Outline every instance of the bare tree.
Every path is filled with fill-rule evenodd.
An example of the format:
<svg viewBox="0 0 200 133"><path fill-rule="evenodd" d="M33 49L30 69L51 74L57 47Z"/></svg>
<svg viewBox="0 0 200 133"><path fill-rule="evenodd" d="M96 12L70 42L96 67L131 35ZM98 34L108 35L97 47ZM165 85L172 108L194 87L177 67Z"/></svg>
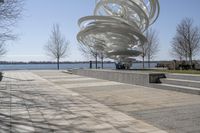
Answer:
<svg viewBox="0 0 200 133"><path fill-rule="evenodd" d="M12 29L15 25L17 21L21 16L21 14L23 7L23 0L2 0L4 1L0 2L0 38L1 42L2 40L4 41L6 40L15 38L15 37L12 33Z"/></svg>
<svg viewBox="0 0 200 133"><path fill-rule="evenodd" d="M140 46L141 50L142 50L142 54L141 55L142 59L143 69L145 68L144 61L145 63L145 58L147 55L148 47L147 43L144 43L144 44Z"/></svg>
<svg viewBox="0 0 200 133"><path fill-rule="evenodd" d="M59 25L58 24L54 24L51 33L50 37L48 41L47 45L45 45L45 49L47 53L47 55L49 55L51 57L55 58L57 61L57 69L59 70L60 59L65 57L66 55L67 50L69 45L69 42L65 40L65 38L66 37L62 36Z"/></svg>
<svg viewBox="0 0 200 133"><path fill-rule="evenodd" d="M187 62L188 60L188 56L187 47L186 49L185 44L180 37L176 36L172 39L174 40L172 42L170 54L176 58L178 58L181 62L184 58Z"/></svg>
<svg viewBox="0 0 200 133"><path fill-rule="evenodd" d="M156 31L157 30L150 29L145 32L146 39L147 37L147 42L140 46L141 50L142 50L142 54L141 54L143 61L143 69L144 67L144 62L145 58L147 58L148 64L149 69L150 67L150 61L154 58L158 51L158 47L159 43L158 35Z"/></svg>
<svg viewBox="0 0 200 133"><path fill-rule="evenodd" d="M1 0L0 3L0 51L1 51L0 55L2 55L6 53L5 51L6 51L5 45L6 41L15 39L17 37L13 34L12 33L12 29L15 25L18 19L20 18L23 7L23 0Z"/></svg>
<svg viewBox="0 0 200 133"><path fill-rule="evenodd" d="M79 48L78 46L79 50L80 51L81 51L85 57L90 58L94 58L95 60L95 66L97 70L98 66L98 59L99 55L97 51L91 47L90 47L86 45L78 44Z"/></svg>
<svg viewBox="0 0 200 133"><path fill-rule="evenodd" d="M180 56L181 52L182 52L182 54L181 56L184 56L187 62L188 58L189 60L190 65L194 64L193 63L193 57L199 52L200 46L200 29L196 26L194 26L193 20L189 18L184 18L178 26L177 25L176 34L174 38L173 37L172 50L173 52Z"/></svg>

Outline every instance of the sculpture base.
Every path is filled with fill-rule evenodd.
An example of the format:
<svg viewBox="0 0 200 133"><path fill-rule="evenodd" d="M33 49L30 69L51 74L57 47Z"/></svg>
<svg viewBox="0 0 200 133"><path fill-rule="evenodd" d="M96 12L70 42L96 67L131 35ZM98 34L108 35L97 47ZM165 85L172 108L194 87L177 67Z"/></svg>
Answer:
<svg viewBox="0 0 200 133"><path fill-rule="evenodd" d="M145 86L150 86L150 83L160 83L160 78L164 78L165 76L165 74L161 73L150 72L134 71L129 70L125 71L121 70L93 70L85 69L87 70L81 69L77 69L79 70L71 70L73 74L75 74L89 77L101 79L113 81L130 84Z"/></svg>

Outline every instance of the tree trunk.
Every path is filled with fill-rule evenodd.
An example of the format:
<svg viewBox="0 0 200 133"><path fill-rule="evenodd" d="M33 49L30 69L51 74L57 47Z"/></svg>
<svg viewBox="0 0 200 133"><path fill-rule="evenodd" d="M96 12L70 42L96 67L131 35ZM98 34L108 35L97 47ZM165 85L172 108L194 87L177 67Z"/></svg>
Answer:
<svg viewBox="0 0 200 133"><path fill-rule="evenodd" d="M57 59L57 67L58 71L60 68L59 63L60 65L59 58L57 58Z"/></svg>
<svg viewBox="0 0 200 133"><path fill-rule="evenodd" d="M192 56L191 54L189 58L190 62L190 68L193 69L192 64L193 66L193 61Z"/></svg>
<svg viewBox="0 0 200 133"><path fill-rule="evenodd" d="M186 63L188 60L188 55L186 55L185 57L186 59Z"/></svg>
<svg viewBox="0 0 200 133"><path fill-rule="evenodd" d="M150 67L150 56L148 56L148 67L150 70L151 65Z"/></svg>
<svg viewBox="0 0 200 133"><path fill-rule="evenodd" d="M143 62L142 60L143 66L143 70L145 68L144 61L144 56L142 56Z"/></svg>
<svg viewBox="0 0 200 133"><path fill-rule="evenodd" d="M95 57L95 61L96 69L98 68L97 55L96 53Z"/></svg>
<svg viewBox="0 0 200 133"><path fill-rule="evenodd" d="M101 64L103 70L104 68L103 59L103 55L101 58Z"/></svg>

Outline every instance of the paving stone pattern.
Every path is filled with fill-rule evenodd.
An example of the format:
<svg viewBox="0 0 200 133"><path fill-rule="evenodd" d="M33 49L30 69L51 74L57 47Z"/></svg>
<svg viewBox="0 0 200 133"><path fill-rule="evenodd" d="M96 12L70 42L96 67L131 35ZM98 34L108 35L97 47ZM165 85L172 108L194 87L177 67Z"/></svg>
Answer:
<svg viewBox="0 0 200 133"><path fill-rule="evenodd" d="M0 82L0 132L5 133L9 132L16 133L48 133L52 132L57 133L76 133L80 132L111 133L167 133L167 132L143 121L128 115L121 111L119 111L106 105L83 95L72 90L74 88L93 88L104 87L109 88L115 86L122 86L125 84L88 78L64 73L57 71L33 71L35 72L22 71L4 72L4 78L2 82Z"/></svg>
<svg viewBox="0 0 200 133"><path fill-rule="evenodd" d="M109 81L110 85L104 85L106 81L102 80L92 79L84 77L78 76L73 76L73 78L63 78L59 85L67 88L80 94L81 95L99 102L115 110L119 111L132 117L141 120L158 128L165 130L170 133L200 133L200 96L196 95L166 90L152 88L132 85L124 84L118 84L110 82ZM44 77L51 82L56 83L61 79L55 79ZM87 79L88 85L82 82L81 79ZM67 82L68 80L75 81L76 79L76 84L73 82ZM43 73L36 73L40 75L46 75Z"/></svg>

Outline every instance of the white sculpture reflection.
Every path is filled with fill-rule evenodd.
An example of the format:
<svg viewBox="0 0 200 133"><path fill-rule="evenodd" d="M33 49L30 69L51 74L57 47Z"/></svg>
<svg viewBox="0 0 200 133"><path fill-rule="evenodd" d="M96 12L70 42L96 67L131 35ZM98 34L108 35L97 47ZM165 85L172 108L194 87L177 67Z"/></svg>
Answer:
<svg viewBox="0 0 200 133"><path fill-rule="evenodd" d="M160 9L158 0L96 0L96 6L94 12L94 16L87 16L80 19L78 23L81 29L77 36L78 41L82 44L91 47L97 51L102 52L109 58L116 60L125 64L129 66L132 64L132 58L137 56L141 54L141 52L137 47L142 44L147 40L143 34L148 27L155 22L158 17Z"/></svg>

